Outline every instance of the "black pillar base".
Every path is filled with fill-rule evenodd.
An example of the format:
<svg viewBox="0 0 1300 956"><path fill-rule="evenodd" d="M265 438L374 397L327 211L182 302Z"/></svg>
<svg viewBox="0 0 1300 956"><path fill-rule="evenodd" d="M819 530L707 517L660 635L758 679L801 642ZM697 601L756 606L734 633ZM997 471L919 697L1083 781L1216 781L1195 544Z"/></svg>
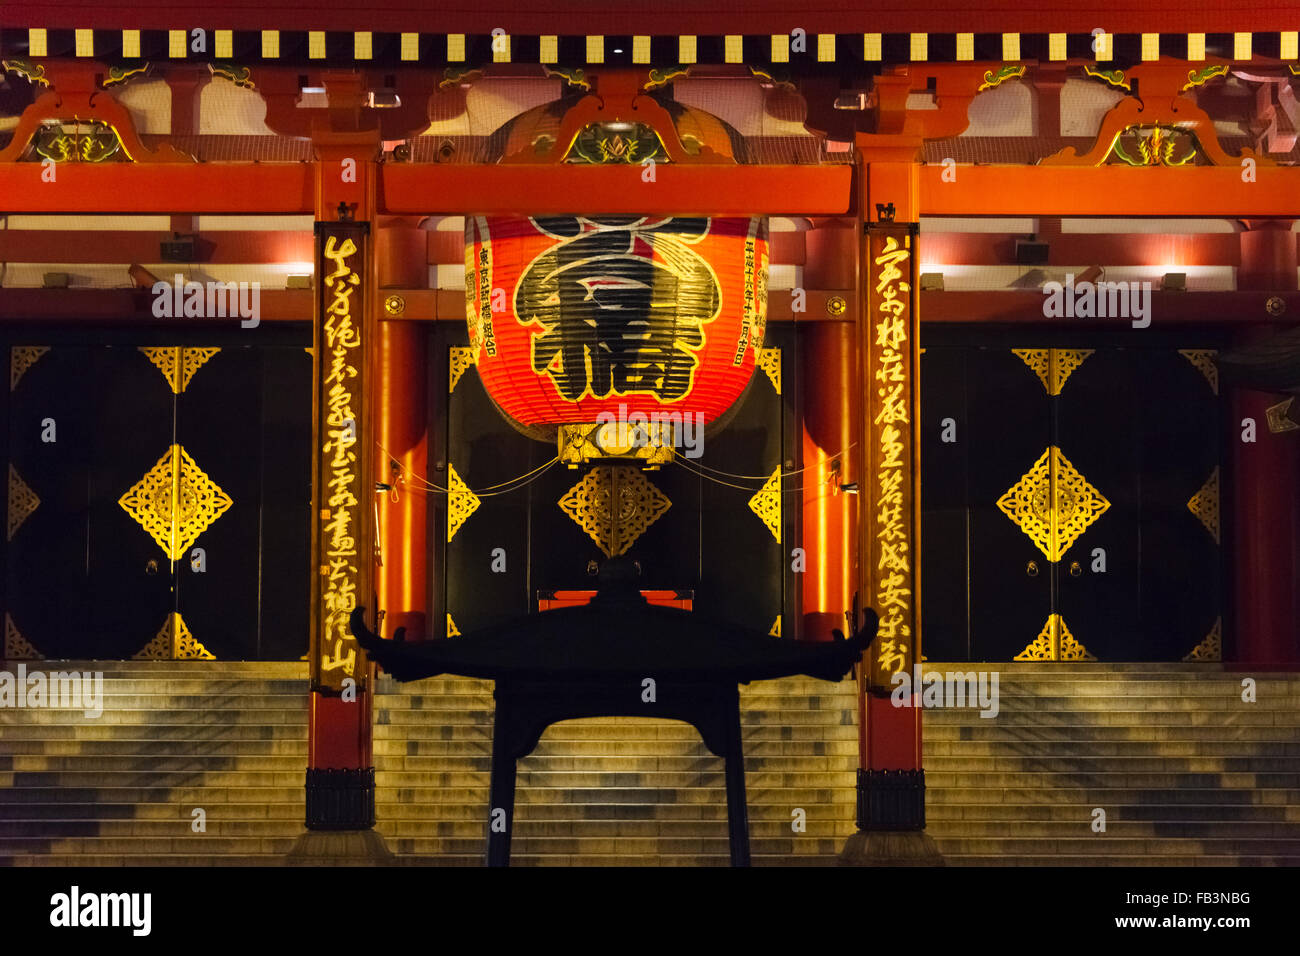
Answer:
<svg viewBox="0 0 1300 956"><path fill-rule="evenodd" d="M925 830L925 793L924 770L869 770L859 769L857 777L857 827L861 831L882 830Z"/></svg>
<svg viewBox="0 0 1300 956"><path fill-rule="evenodd" d="M375 768L355 769L321 769L309 768L306 773L306 827L310 830L363 830L373 828L375 821Z"/></svg>
<svg viewBox="0 0 1300 956"><path fill-rule="evenodd" d="M857 782L857 825L860 831L849 838L839 858L840 865L872 866L943 866L944 861L932 838L925 831L925 787L923 770L859 770Z"/></svg>

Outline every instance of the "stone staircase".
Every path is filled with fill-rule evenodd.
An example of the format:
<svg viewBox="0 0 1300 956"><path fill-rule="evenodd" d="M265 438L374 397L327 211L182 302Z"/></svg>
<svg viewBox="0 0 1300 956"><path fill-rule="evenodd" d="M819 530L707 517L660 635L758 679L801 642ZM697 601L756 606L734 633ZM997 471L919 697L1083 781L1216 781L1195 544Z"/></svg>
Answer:
<svg viewBox="0 0 1300 956"><path fill-rule="evenodd" d="M307 725L306 664L226 662L31 662L29 671L103 671L103 714L90 719L80 710L0 708L0 865L252 865L279 861L303 831ZM206 832L193 832L195 808L204 810Z"/></svg>
<svg viewBox="0 0 1300 956"><path fill-rule="evenodd" d="M1256 673L1257 703L1241 702L1241 675L1216 665L1016 664L1002 665L999 717L984 720L976 710L927 710L925 747L929 830L949 864L1232 865L1300 864L1300 675ZM210 662L61 663L40 664L47 669L105 671L104 715L88 719L80 711L0 709L0 864L263 864L280 862L302 831L307 708L305 665ZM607 718L554 724L519 768L513 858L520 865L726 865L727 843L722 764L685 724L641 718ZM374 709L378 829L405 864L481 865L484 853L491 740L491 684L449 677L406 686L380 678ZM757 865L830 864L853 829L856 714L853 686L794 678L741 688L752 852ZM206 833L192 832L193 809L206 811ZM1106 811L1106 833L1092 832L1094 808ZM933 664L927 669L963 671L982 666ZM805 831L792 829L795 809L804 810Z"/></svg>
<svg viewBox="0 0 1300 956"><path fill-rule="evenodd" d="M516 865L728 865L723 761L707 751L693 727L677 722L640 718L600 718L561 722L547 729L533 754L519 762L512 855ZM482 863L485 848L491 745L492 685L488 682L447 678L408 686L381 680L374 737L378 827L395 853L466 865ZM741 702L751 847L755 864L830 864L853 829L857 753L856 710L852 681L834 685L803 677L742 687ZM803 810L804 831L793 830L796 809Z"/></svg>
<svg viewBox="0 0 1300 956"><path fill-rule="evenodd" d="M973 710L927 710L924 749L928 792L927 826L949 864L1040 865L1300 865L1300 675L1229 670L1215 664L1002 664L999 717L987 720ZM1242 702L1242 677L1256 679L1256 703ZM1106 832L1092 831L1095 808L1105 810ZM990 666L933 664L926 669L961 671Z"/></svg>

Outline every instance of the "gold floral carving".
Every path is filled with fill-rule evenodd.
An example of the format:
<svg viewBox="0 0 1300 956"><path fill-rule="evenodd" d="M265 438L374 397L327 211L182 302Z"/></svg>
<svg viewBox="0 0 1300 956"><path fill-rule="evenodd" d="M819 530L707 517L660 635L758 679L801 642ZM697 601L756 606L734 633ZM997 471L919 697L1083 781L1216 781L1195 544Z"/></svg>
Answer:
<svg viewBox="0 0 1300 956"><path fill-rule="evenodd" d="M756 365L764 371L770 380L777 394L781 395L781 349L777 347L759 348L756 354Z"/></svg>
<svg viewBox="0 0 1300 956"><path fill-rule="evenodd" d="M1197 517L1209 532L1217 545L1221 543L1220 523L1219 469L1217 465L1198 492L1189 499L1187 506L1191 513Z"/></svg>
<svg viewBox="0 0 1300 956"><path fill-rule="evenodd" d="M1051 562L1059 561L1076 539L1110 507L1110 503L1081 475L1056 446L1050 446L1027 473L997 501L997 505L1040 549Z"/></svg>
<svg viewBox="0 0 1300 956"><path fill-rule="evenodd" d="M749 507L764 523L777 541L781 541L782 489L780 467L778 466L762 487L749 501Z"/></svg>
<svg viewBox="0 0 1300 956"><path fill-rule="evenodd" d="M461 636L461 632L455 623L450 613L446 613L446 637L450 638L453 637Z"/></svg>
<svg viewBox="0 0 1300 956"><path fill-rule="evenodd" d="M1217 355L1216 350L1183 349L1178 351L1195 367L1200 371L1207 381L1215 395L1219 395L1218 369L1213 357Z"/></svg>
<svg viewBox="0 0 1300 956"><path fill-rule="evenodd" d="M1059 613L1052 613L1036 638L1020 653L1014 656L1015 661L1096 661L1096 657L1089 653L1085 647L1075 639Z"/></svg>
<svg viewBox="0 0 1300 956"><path fill-rule="evenodd" d="M9 467L7 514L7 539L11 541L18 529L40 504L40 499L24 481L11 463Z"/></svg>
<svg viewBox="0 0 1300 956"><path fill-rule="evenodd" d="M42 356L49 351L49 347L31 346L12 346L11 351L11 391L16 390L18 384L27 369L31 367Z"/></svg>
<svg viewBox="0 0 1300 956"><path fill-rule="evenodd" d="M452 465L448 462L448 492L447 541L451 541L459 529L481 504L481 499L470 490L457 473Z"/></svg>
<svg viewBox="0 0 1300 956"><path fill-rule="evenodd" d="M639 538L671 505L670 500L637 468L625 466L598 466L590 471L559 500L559 507L587 533L608 558L626 553Z"/></svg>
<svg viewBox="0 0 1300 956"><path fill-rule="evenodd" d="M772 626L769 631L769 636L778 637L782 637L782 620L780 616L777 616Z"/></svg>
<svg viewBox="0 0 1300 956"><path fill-rule="evenodd" d="M449 350L449 376L448 393L453 392L463 373L475 364L475 349L471 347L452 346Z"/></svg>
<svg viewBox="0 0 1300 956"><path fill-rule="evenodd" d="M1182 659L1185 662L1218 662L1222 660L1222 618L1218 617L1209 633L1197 646Z"/></svg>
<svg viewBox="0 0 1300 956"><path fill-rule="evenodd" d="M1059 395L1071 374L1095 351L1093 350L1039 349L1013 349L1012 351L1039 377L1049 395Z"/></svg>
<svg viewBox="0 0 1300 956"><path fill-rule="evenodd" d="M163 347L158 348L141 347L139 350L157 367L176 395L184 392L195 372L221 350L215 347L202 348Z"/></svg>
<svg viewBox="0 0 1300 956"><path fill-rule="evenodd" d="M214 660L215 656L194 638L179 613L172 612L155 638L132 657L137 660Z"/></svg>
<svg viewBox="0 0 1300 956"><path fill-rule="evenodd" d="M199 536L233 504L229 496L209 478L180 445L174 444L140 480L119 499L119 504L159 545L172 561L180 560Z"/></svg>
<svg viewBox="0 0 1300 956"><path fill-rule="evenodd" d="M31 660L44 659L42 655L19 632L10 615L6 612L4 618L5 627L4 650L2 657L7 660Z"/></svg>

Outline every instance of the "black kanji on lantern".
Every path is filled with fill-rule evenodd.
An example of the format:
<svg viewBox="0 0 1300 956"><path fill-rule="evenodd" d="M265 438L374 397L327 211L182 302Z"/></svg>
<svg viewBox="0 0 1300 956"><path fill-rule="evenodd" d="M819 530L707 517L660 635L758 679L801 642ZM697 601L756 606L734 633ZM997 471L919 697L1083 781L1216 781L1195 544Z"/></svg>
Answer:
<svg viewBox="0 0 1300 956"><path fill-rule="evenodd" d="M544 330L532 338L532 365L536 372L549 375L564 399L577 400L587 394L602 398L612 394L651 393L663 400L678 400L689 393L705 339L704 325L717 319L722 305L718 278L704 257L690 247L709 233L709 219L552 217L531 220L539 230L559 240L527 266L515 293L515 312L521 324L539 323Z"/></svg>

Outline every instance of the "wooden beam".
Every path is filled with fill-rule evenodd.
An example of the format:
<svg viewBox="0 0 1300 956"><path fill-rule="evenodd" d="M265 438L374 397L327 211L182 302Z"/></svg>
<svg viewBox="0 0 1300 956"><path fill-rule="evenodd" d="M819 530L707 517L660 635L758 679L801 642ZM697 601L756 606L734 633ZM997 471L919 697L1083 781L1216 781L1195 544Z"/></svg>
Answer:
<svg viewBox="0 0 1300 956"><path fill-rule="evenodd" d="M1190 292L1166 292L1154 290L1151 294L1151 329L1173 324L1262 323L1289 325L1300 323L1300 291L1268 292L1240 291ZM1123 330L1131 327L1129 320L1120 318L1066 319L1045 317L1043 313L1044 294L1039 291L924 291L919 294L922 323L950 323L959 324L1004 323L1047 325L1059 327ZM1270 298L1280 299L1286 306L1279 315L1272 315L1265 306Z"/></svg>
<svg viewBox="0 0 1300 956"><path fill-rule="evenodd" d="M1255 182L1243 182L1242 167L1163 167L957 166L954 182L943 182L943 166L929 165L921 167L921 211L924 216L994 216L1219 217L1300 217L1300 168L1260 166L1254 169Z"/></svg>
<svg viewBox="0 0 1300 956"><path fill-rule="evenodd" d="M792 312L793 298L791 290L772 290L769 294L768 321L781 322L787 321L846 320L854 314L856 299L854 290L818 290L808 289L804 300L805 311L797 313ZM465 321L465 300L463 292L453 289L419 289L381 288L379 293L386 297L392 295L400 296L404 302L403 312L399 316L381 315L382 320L426 321L431 320L461 322ZM842 304L836 303L834 311L828 307L832 299L842 300Z"/></svg>
<svg viewBox="0 0 1300 956"><path fill-rule="evenodd" d="M844 214L849 211L853 168L846 164L815 166L691 166L660 164L653 168L654 182L645 182L642 166L514 166L385 164L381 169L380 211L393 215L476 214L482 215L593 214L658 214L730 216L769 215L811 216Z"/></svg>
<svg viewBox="0 0 1300 956"><path fill-rule="evenodd" d="M22 4L0 4L0 27L93 28L190 28L195 23L216 23L235 30L257 29L400 32L488 34L494 26L505 26L512 35L653 34L657 35L746 33L751 34L788 33L794 20L809 33L1005 32L1086 34L1101 24L1111 33L1178 32L1179 28L1221 33L1294 29L1293 9L1281 0L1230 0L1191 4L1184 0L1077 0L1030 4L1017 0L988 0L978 4L963 0L883 0L801 4L796 12L788 0L685 0L669 4L636 6L580 0L549 0L527 5L501 0L433 4L379 0L321 0L307 5L300 0L234 0L187 3L180 0L154 0L145 5L118 5L75 0L28 0Z"/></svg>
<svg viewBox="0 0 1300 956"><path fill-rule="evenodd" d="M191 329L206 326L240 327L238 318L206 318L160 319L153 316L150 289L0 289L0 322L24 322L28 321L86 323L127 320L143 324L164 325ZM313 305L313 291L308 290L261 290L259 300L261 321L311 321Z"/></svg>
<svg viewBox="0 0 1300 956"><path fill-rule="evenodd" d="M0 214L137 214L168 213L272 215L313 213L313 164L304 163L264 164L65 164L55 167L55 182L42 181L43 163L0 163Z"/></svg>
<svg viewBox="0 0 1300 956"><path fill-rule="evenodd" d="M39 229L0 230L0 262L102 264L159 263L161 258L160 243L172 239L172 232L124 230L90 230ZM272 230L262 231L208 231L198 235L195 263L212 264L262 264L311 263L313 255L313 236L309 229L300 232Z"/></svg>

